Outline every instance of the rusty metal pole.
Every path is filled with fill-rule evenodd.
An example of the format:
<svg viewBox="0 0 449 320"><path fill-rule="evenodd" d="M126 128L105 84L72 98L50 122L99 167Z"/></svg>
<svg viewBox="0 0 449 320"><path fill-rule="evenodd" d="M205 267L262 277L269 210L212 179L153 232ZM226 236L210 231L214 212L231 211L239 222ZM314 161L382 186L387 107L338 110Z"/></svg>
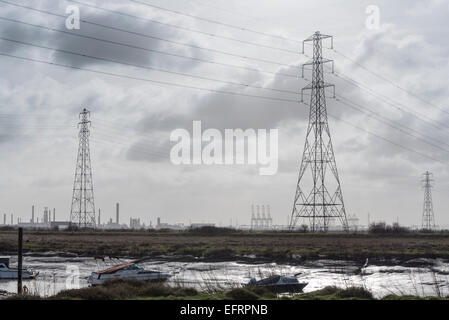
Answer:
<svg viewBox="0 0 449 320"><path fill-rule="evenodd" d="M20 227L18 229L18 281L17 286L18 284L18 291L17 289L18 294L22 294L22 257L23 245L22 247L23 241L23 229L24 228Z"/></svg>

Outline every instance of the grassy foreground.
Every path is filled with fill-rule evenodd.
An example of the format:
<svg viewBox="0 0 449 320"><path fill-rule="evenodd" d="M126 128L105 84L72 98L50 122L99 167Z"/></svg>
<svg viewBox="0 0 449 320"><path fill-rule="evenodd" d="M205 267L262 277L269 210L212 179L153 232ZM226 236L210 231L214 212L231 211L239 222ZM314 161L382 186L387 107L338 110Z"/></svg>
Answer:
<svg viewBox="0 0 449 320"><path fill-rule="evenodd" d="M383 259L395 258L401 260L416 258L449 258L449 233L441 234L419 234L415 233L403 234L320 234L281 232L222 232L218 231L212 234L197 232L87 232L53 231L32 231L26 230L24 234L24 252L33 253L54 252L75 254L85 256L111 256L132 257L155 256L163 255L177 259L190 259L196 257L204 260L227 261L251 257L273 261L300 261L304 259L344 259L361 260L367 258L374 259L378 258ZM15 254L17 249L17 230L0 230L0 254Z"/></svg>
<svg viewBox="0 0 449 320"><path fill-rule="evenodd" d="M308 293L303 293L291 296L285 296L279 297L263 288L236 288L226 291L208 293L191 288L171 287L161 284L155 284L134 280L115 279L107 282L102 286L90 287L80 289L68 290L62 291L56 295L45 299L54 300L120 300L124 299L141 300L171 300L175 299L180 300L274 300L278 299L289 300L375 300L371 292L361 287L349 287L345 289L334 287L326 287L320 290ZM449 297L426 297L389 295L382 298L382 300L389 300L408 299L406 300L438 299L449 300ZM18 295L7 298L11 300L18 299L42 299L41 297L33 295L17 296Z"/></svg>

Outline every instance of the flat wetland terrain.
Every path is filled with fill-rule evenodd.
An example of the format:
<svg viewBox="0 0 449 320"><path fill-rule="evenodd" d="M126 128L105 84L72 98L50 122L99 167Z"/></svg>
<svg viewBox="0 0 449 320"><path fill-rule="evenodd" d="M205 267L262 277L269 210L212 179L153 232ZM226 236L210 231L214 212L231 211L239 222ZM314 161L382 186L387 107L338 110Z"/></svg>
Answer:
<svg viewBox="0 0 449 320"><path fill-rule="evenodd" d="M318 234L283 232L229 232L210 234L192 231L188 232L122 232L118 231L104 232L34 231L24 230L24 252L30 254L41 254L51 252L91 256L111 256L128 257L163 256L169 259L182 260L198 259L208 261L257 260L300 262L306 259L337 259L362 260L366 258L384 260L393 260L397 263L416 258L449 258L449 234L420 234L414 233L391 235L393 234ZM0 255L15 254L17 249L17 230L0 230Z"/></svg>

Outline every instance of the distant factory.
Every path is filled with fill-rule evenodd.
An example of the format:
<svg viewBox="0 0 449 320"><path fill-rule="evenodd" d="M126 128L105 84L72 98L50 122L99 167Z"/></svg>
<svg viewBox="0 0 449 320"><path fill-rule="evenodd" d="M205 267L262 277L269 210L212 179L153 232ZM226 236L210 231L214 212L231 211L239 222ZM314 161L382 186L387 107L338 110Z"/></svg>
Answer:
<svg viewBox="0 0 449 320"><path fill-rule="evenodd" d="M145 224L140 218L129 217L129 224L123 223L120 220L120 204L117 202L115 206L115 219L111 218L105 222L102 221L102 212L100 208L96 217L95 229L100 230L160 230L164 229L176 231L182 231L188 229L195 229L203 227L215 227L215 223L190 223L188 226L183 223L167 223L161 221L161 217L157 217L156 222L154 226L150 220L149 224ZM73 227L77 227L77 225L73 224L69 221L60 221L56 220L56 209L48 207L49 206L44 207L41 215L37 214L36 206L32 204L31 211L31 217L28 222L23 222L19 216L14 224L14 216L12 213L9 218L7 214L3 214L3 226L16 227L21 227L26 229L59 230L64 230Z"/></svg>
<svg viewBox="0 0 449 320"><path fill-rule="evenodd" d="M251 207L251 230L267 230L272 228L273 221L271 216L270 209L270 205L264 206L266 205L256 205L256 212L253 204Z"/></svg>
<svg viewBox="0 0 449 320"><path fill-rule="evenodd" d="M29 222L22 222L20 218L17 218L17 226L27 229L64 229L69 228L70 222L66 221L56 221L56 208L51 209L48 207L44 207L43 212L40 220L35 214L35 205L32 205L31 210L31 218ZM13 216L11 213L11 223L13 220Z"/></svg>

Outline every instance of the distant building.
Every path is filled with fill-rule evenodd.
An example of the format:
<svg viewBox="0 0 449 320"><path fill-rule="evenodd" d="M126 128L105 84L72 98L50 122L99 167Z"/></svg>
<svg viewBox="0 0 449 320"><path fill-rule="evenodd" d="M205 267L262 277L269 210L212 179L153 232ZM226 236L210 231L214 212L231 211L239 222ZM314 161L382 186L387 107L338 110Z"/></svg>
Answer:
<svg viewBox="0 0 449 320"><path fill-rule="evenodd" d="M272 229L273 220L271 216L270 208L270 204L265 207L265 205L259 206L261 205L256 205L257 211L255 214L254 205L252 205L251 208L251 229L254 230L265 230ZM260 213L260 207L262 210L262 216Z"/></svg>
<svg viewBox="0 0 449 320"><path fill-rule="evenodd" d="M217 226L215 224L207 223L192 223L190 226L191 229L196 229L204 227L213 227Z"/></svg>
<svg viewBox="0 0 449 320"><path fill-rule="evenodd" d="M129 225L130 229L141 229L145 228L145 224L140 222L140 218L130 218L130 223Z"/></svg>
<svg viewBox="0 0 449 320"><path fill-rule="evenodd" d="M42 223L23 222L19 222L17 227L21 227L25 229L51 229L51 225L50 223L40 222Z"/></svg>
<svg viewBox="0 0 449 320"><path fill-rule="evenodd" d="M98 230L99 229L110 230L115 230L128 229L128 226L125 224L121 224L114 222L113 221L111 217L107 224L97 225Z"/></svg>
<svg viewBox="0 0 449 320"><path fill-rule="evenodd" d="M172 224L164 223L161 222L161 218L159 216L157 219L157 224L154 229L159 230L157 229L161 229L180 230L185 230L186 228L183 223Z"/></svg>
<svg viewBox="0 0 449 320"><path fill-rule="evenodd" d="M64 229L68 228L71 222L65 221L56 221L56 211L54 207L52 211L49 207L44 207L43 215L41 220L37 217L35 217L35 207L36 206L32 205L31 210L31 217L30 222L22 222L20 218L18 221L17 226L26 229L54 229L52 228Z"/></svg>

